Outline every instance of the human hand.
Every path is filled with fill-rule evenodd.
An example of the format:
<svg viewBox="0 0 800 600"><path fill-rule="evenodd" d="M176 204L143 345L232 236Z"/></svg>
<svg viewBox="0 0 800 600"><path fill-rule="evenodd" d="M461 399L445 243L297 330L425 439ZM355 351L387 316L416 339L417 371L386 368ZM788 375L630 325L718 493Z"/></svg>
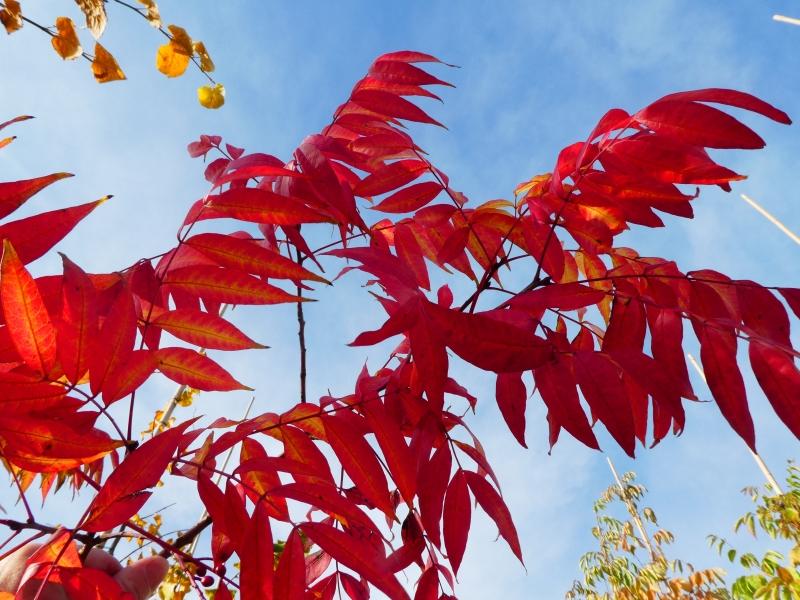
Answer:
<svg viewBox="0 0 800 600"><path fill-rule="evenodd" d="M97 549L91 549L84 563L84 567L99 570L111 576L123 589L131 594L135 600L146 600L156 589L167 573L168 563L164 558L157 556L144 558L124 568L110 553ZM0 592L21 593L19 600L31 600L35 598L41 584L40 580L25 581L26 561L39 548L39 544L29 544L0 561ZM67 593L59 584L47 583L38 600L69 600Z"/></svg>

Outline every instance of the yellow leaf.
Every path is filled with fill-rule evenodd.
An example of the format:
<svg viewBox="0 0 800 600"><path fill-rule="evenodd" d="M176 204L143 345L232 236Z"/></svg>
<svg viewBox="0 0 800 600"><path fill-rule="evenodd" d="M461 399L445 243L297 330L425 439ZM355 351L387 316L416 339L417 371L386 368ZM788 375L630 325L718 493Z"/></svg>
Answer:
<svg viewBox="0 0 800 600"><path fill-rule="evenodd" d="M208 86L203 86L199 87L197 93L200 104L206 108L212 109L216 109L222 106L225 100L225 87L221 84L217 83L214 87Z"/></svg>
<svg viewBox="0 0 800 600"><path fill-rule="evenodd" d="M215 66L208 53L203 43L199 41L193 44L194 53L199 57L201 70L205 72L214 72Z"/></svg>
<svg viewBox="0 0 800 600"><path fill-rule="evenodd" d="M185 72L190 60L190 56L183 53L178 45L174 44L174 40L159 47L156 59L156 66L159 71L168 77L176 77L180 76Z"/></svg>
<svg viewBox="0 0 800 600"><path fill-rule="evenodd" d="M171 42L176 45L176 51L187 56L191 57L193 53L193 43L191 38L183 28L175 25L169 25L168 29L172 35Z"/></svg>
<svg viewBox="0 0 800 600"><path fill-rule="evenodd" d="M52 46L62 59L67 60L72 60L82 55L82 50L73 21L67 17L58 17L56 21L57 35L51 39Z"/></svg>
<svg viewBox="0 0 800 600"><path fill-rule="evenodd" d="M144 5L147 9L146 17L151 26L156 28L160 28L162 24L158 7L154 0L139 0L140 3Z"/></svg>
<svg viewBox="0 0 800 600"><path fill-rule="evenodd" d="M104 0L75 0L77 4L86 17L86 25L96 40L100 38L103 33L107 23L107 19Z"/></svg>
<svg viewBox="0 0 800 600"><path fill-rule="evenodd" d="M107 51L99 42L95 42L95 57L92 65L92 69L95 79L100 83L104 83L117 80L123 80L127 77L120 68L112 54Z"/></svg>
<svg viewBox="0 0 800 600"><path fill-rule="evenodd" d="M5 0L5 8L0 11L0 21L5 28L8 34L10 34L20 29L23 24L20 3L16 0Z"/></svg>

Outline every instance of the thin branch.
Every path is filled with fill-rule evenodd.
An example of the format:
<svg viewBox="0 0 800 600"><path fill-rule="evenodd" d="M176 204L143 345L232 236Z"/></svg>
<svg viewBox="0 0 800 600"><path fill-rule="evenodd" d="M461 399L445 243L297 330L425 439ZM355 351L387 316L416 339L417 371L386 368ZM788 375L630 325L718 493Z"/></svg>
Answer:
<svg viewBox="0 0 800 600"><path fill-rule="evenodd" d="M307 351L305 333L306 321L305 321L302 297L303 293L303 288L298 284L296 287L298 297L302 298L296 302L298 326L298 337L300 356L300 369L299 373L300 387L300 399L301 403L307 403ZM302 266L304 258L301 254L299 249L296 248L296 262L298 266Z"/></svg>

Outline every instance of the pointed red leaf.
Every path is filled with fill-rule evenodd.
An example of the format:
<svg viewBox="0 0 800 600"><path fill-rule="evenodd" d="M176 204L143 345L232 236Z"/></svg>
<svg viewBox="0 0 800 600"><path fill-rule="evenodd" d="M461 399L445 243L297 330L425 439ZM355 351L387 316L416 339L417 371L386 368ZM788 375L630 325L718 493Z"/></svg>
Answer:
<svg viewBox="0 0 800 600"><path fill-rule="evenodd" d="M67 257L62 255L63 266L62 295L62 310L61 317L56 323L58 343L58 357L67 379L76 385L86 373L89 363L89 353L92 342L98 334L98 322L96 293L95 288L87 274Z"/></svg>
<svg viewBox="0 0 800 600"><path fill-rule="evenodd" d="M265 283L257 278L235 269L200 265L171 269L164 280L164 284L206 300L229 304L260 305L302 301L308 300L294 296L275 286Z"/></svg>
<svg viewBox="0 0 800 600"><path fill-rule="evenodd" d="M500 533L507 542L519 560L524 563L518 535L508 508L499 493L482 477L475 473L465 471L464 476L476 500L487 514L491 517L497 526Z"/></svg>
<svg viewBox="0 0 800 600"><path fill-rule="evenodd" d="M35 282L23 265L11 242L6 239L3 243L2 263L0 267L0 297L8 331L18 354L29 368L38 374L48 375L55 365L57 353L57 339L56 332Z"/></svg>
<svg viewBox="0 0 800 600"><path fill-rule="evenodd" d="M3 218L12 213L34 195L46 187L57 181L69 177L73 177L71 173L60 172L28 180L9 182L0 182L0 218Z"/></svg>
<svg viewBox="0 0 800 600"><path fill-rule="evenodd" d="M443 534L446 552L454 573L458 572L466 546L471 519L471 504L466 479L463 472L460 468L452 478L448 487L444 503L443 517L444 521Z"/></svg>
<svg viewBox="0 0 800 600"><path fill-rule="evenodd" d="M429 167L424 161L409 159L398 161L388 164L369 175L354 188L353 193L358 196L367 197L377 196L400 188L421 176Z"/></svg>
<svg viewBox="0 0 800 600"><path fill-rule="evenodd" d="M775 121L785 124L792 124L787 114L758 98L752 95L732 89L709 88L675 93L662 97L660 101L678 100L717 103L744 109L761 114Z"/></svg>
<svg viewBox="0 0 800 600"><path fill-rule="evenodd" d="M240 571L240 591L242 600L273 600L273 579L274 557L273 541L266 504L263 500L256 503L252 516L244 532L242 547L240 553L241 564Z"/></svg>
<svg viewBox="0 0 800 600"><path fill-rule="evenodd" d="M136 337L136 315L132 295L127 283L123 281L116 286L116 295L100 330L92 345L89 362L90 376L90 386L93 394L99 394L102 390L108 376L123 365L132 352Z"/></svg>
<svg viewBox="0 0 800 600"><path fill-rule="evenodd" d="M235 380L228 372L211 359L198 353L194 350L178 347L160 348L155 353L158 370L167 377L180 384L204 391L219 391L248 390L252 389Z"/></svg>
<svg viewBox="0 0 800 600"><path fill-rule="evenodd" d="M75 226L98 206L110 198L108 196L96 201L63 209L54 210L0 225L0 239L5 238L12 242L17 251L21 260L25 265L42 256L69 233Z"/></svg>
<svg viewBox="0 0 800 600"><path fill-rule="evenodd" d="M124 362L115 366L109 373L102 385L103 400L106 406L128 395L140 387L147 380L157 367L156 355L153 351L145 349L143 350L135 350L129 354Z"/></svg>
<svg viewBox="0 0 800 600"><path fill-rule="evenodd" d="M444 127L443 125L429 116L421 109L409 101L390 92L377 90L366 89L357 91L351 98L352 101L366 109L388 117L436 125Z"/></svg>
<svg viewBox="0 0 800 600"><path fill-rule="evenodd" d="M496 399L502 415L511 432L519 443L526 448L525 437L525 411L527 403L527 393L521 372L498 374L496 382Z"/></svg>
<svg viewBox="0 0 800 600"><path fill-rule="evenodd" d="M390 473L398 488L404 500L411 506L416 492L416 462L401 432L401 424L392 418L391 414L381 402L377 400L361 403L361 408L366 418L367 422L381 449Z"/></svg>
<svg viewBox="0 0 800 600"><path fill-rule="evenodd" d="M778 416L796 437L800 438L800 371L794 363L793 358L785 352L753 340L750 341L749 348L749 353L752 369L761 387Z"/></svg>
<svg viewBox="0 0 800 600"><path fill-rule="evenodd" d="M204 348L224 350L262 349L267 347L253 341L230 322L216 315L192 309L178 309L162 313L151 323L161 328L178 338L191 344Z"/></svg>
<svg viewBox="0 0 800 600"><path fill-rule="evenodd" d="M217 195L209 196L206 203L216 218L223 217L233 218L243 221L289 226L305 223L315 223L332 222L331 218L305 205L301 199L279 195L267 189L237 187Z"/></svg>
<svg viewBox="0 0 800 600"><path fill-rule="evenodd" d="M421 521L429 538L437 547L441 547L440 523L442 515L444 499L450 477L452 462L452 456L448 445L443 442L430 459L423 464L419 471L418 492Z"/></svg>

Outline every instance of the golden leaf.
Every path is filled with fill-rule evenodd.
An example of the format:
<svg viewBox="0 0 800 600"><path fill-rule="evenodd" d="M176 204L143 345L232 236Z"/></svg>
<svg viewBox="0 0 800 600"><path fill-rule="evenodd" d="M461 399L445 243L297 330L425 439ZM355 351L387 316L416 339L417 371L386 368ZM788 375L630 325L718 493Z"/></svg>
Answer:
<svg viewBox="0 0 800 600"><path fill-rule="evenodd" d="M104 83L117 80L123 80L127 77L120 68L112 54L107 51L99 42L95 42L95 57L92 65L92 69L95 79L100 83Z"/></svg>
<svg viewBox="0 0 800 600"><path fill-rule="evenodd" d="M185 55L191 57L193 53L193 43L191 38L183 28L175 25L169 25L168 29L172 36L171 42L176 45L176 51Z"/></svg>
<svg viewBox="0 0 800 600"><path fill-rule="evenodd" d="M214 87L208 86L203 86L199 87L197 93L200 104L206 108L212 109L216 109L222 106L225 101L225 87L221 84L217 83Z"/></svg>
<svg viewBox="0 0 800 600"><path fill-rule="evenodd" d="M67 60L72 60L82 55L82 50L73 21L67 17L58 17L56 21L57 35L51 39L52 46L62 59Z"/></svg>
<svg viewBox="0 0 800 600"><path fill-rule="evenodd" d="M156 28L160 28L162 24L159 10L157 5L154 0L139 0L139 2L145 6L147 10L146 17L151 26Z"/></svg>
<svg viewBox="0 0 800 600"><path fill-rule="evenodd" d="M5 0L5 7L0 12L0 22L5 28L8 34L10 34L20 29L23 24L20 3L16 0Z"/></svg>
<svg viewBox="0 0 800 600"><path fill-rule="evenodd" d="M159 71L168 77L176 77L180 76L185 72L190 60L190 55L185 54L179 46L172 41L159 47L156 59L156 66Z"/></svg>
<svg viewBox="0 0 800 600"><path fill-rule="evenodd" d="M107 22L104 0L74 0L84 14L86 19L86 25L96 40L102 36Z"/></svg>
<svg viewBox="0 0 800 600"><path fill-rule="evenodd" d="M193 44L194 53L199 57L201 70L208 73L214 71L215 66L208 53L203 43L199 41Z"/></svg>

